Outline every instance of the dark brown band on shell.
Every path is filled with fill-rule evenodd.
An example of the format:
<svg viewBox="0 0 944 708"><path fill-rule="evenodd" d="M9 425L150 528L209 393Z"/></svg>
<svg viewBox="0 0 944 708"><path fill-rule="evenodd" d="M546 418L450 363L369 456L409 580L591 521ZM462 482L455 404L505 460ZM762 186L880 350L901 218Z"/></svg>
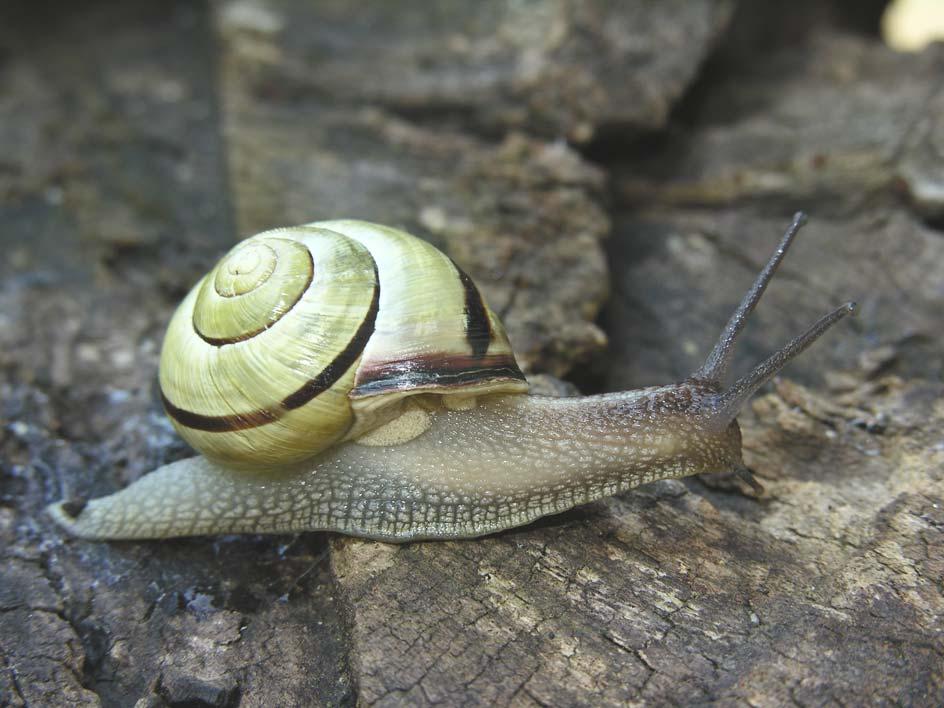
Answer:
<svg viewBox="0 0 944 708"><path fill-rule="evenodd" d="M221 347L226 345L248 340L264 332L292 310L310 287L313 279L314 271L313 259L310 252L306 251L308 258L308 269L307 280L294 299L278 316L254 330L233 337L217 338L205 335L197 326L195 321L191 318L192 326L196 334L204 341L213 346Z"/></svg>
<svg viewBox="0 0 944 708"><path fill-rule="evenodd" d="M431 355L401 361L387 362L380 366L370 369L361 369L358 373L360 382L349 394L353 398L372 396L391 391L402 391L420 389L440 389L461 386L470 383L477 383L509 381L527 382L513 356L508 354L481 357L475 356Z"/></svg>
<svg viewBox="0 0 944 708"><path fill-rule="evenodd" d="M243 413L219 416L209 416L182 409L170 402L161 390L161 397L166 413L181 425L188 428L210 432L228 432L259 427L276 421L289 411L303 406L328 389L354 364L361 355L374 330L375 322L379 306L380 284L375 265L375 280L371 304L360 325L343 350L316 376L274 406Z"/></svg>
<svg viewBox="0 0 944 708"><path fill-rule="evenodd" d="M345 348L316 376L295 392L284 398L281 404L284 409L289 410L301 407L332 386L357 360L363 352L374 330L375 322L379 307L380 286L379 275L375 264L374 268L375 282L371 304L360 326Z"/></svg>
<svg viewBox="0 0 944 708"><path fill-rule="evenodd" d="M161 389L161 400L167 415L184 427L209 432L228 432L253 428L268 424L278 419L284 412L278 409L261 409L245 413L217 416L208 416L177 407L169 401Z"/></svg>
<svg viewBox="0 0 944 708"><path fill-rule="evenodd" d="M492 332L487 310L483 299L473 280L457 265L453 262L464 290L465 296L466 332L466 338L470 345L474 356L480 359L486 355L492 340Z"/></svg>

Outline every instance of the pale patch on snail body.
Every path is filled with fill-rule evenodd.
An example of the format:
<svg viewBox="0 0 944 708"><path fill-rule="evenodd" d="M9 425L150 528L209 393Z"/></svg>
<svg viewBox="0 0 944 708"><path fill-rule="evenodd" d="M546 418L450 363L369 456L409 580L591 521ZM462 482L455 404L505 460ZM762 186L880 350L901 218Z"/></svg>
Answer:
<svg viewBox="0 0 944 708"><path fill-rule="evenodd" d="M273 450L253 450L252 457L264 460L255 466L233 463L227 453L178 461L152 472L120 492L86 502L63 502L49 507L55 519L75 536L99 539L157 538L216 533L273 533L327 530L391 541L472 537L503 530L659 479L732 469L748 476L742 462L740 433L735 417L743 403L792 358L855 308L850 302L834 311L725 391L720 386L737 336L802 223L799 214L730 321L705 365L684 383L633 391L575 398L528 396L501 326L463 272L432 247L401 232L360 222L326 222L301 228L322 232L347 231L357 244L336 246L343 251L365 246L384 253L359 270L363 283L337 304L380 319L384 312L384 270L372 279L373 264L393 261L401 279L410 271L397 250L401 244L441 264L445 289L437 303L417 305L388 297L386 306L406 313L407 348L419 363L413 368L394 342L396 323L383 323L385 344L362 347L356 362L332 374L346 389L354 419L335 429L305 457L299 451L304 435L290 443L290 461L267 463L293 431L263 437ZM235 428L257 431L273 424L248 416L243 424L221 408L210 423L198 413L176 415L178 430L190 420L205 428L233 422L234 430L198 430L195 439L209 438L213 455L223 435L236 437L236 450L256 444ZM241 244L234 273L222 278L225 292L245 286L247 272L265 274L264 283L281 265ZM275 397L259 409L274 418L308 414L303 405L290 409L277 403L304 398L295 393ZM365 320L355 320L354 334L334 338L332 357L342 358ZM431 308L458 328L454 334L413 314ZM434 333L431 349L420 338L425 329ZM287 298L305 303L305 295L290 291ZM364 375L364 360L372 362L371 373ZM287 231L269 232L284 240ZM290 314L278 310L278 322Z"/></svg>

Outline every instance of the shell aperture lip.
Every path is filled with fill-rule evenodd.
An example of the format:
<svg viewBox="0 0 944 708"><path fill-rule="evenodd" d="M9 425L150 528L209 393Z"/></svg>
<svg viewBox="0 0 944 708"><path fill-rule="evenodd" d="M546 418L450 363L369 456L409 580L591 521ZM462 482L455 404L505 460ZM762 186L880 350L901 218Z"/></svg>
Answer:
<svg viewBox="0 0 944 708"><path fill-rule="evenodd" d="M505 354L478 356L452 356L448 360L433 354L426 357L415 357L405 360L387 362L380 366L359 369L360 383L351 394L352 398L364 398L394 391L410 390L420 392L424 390L444 392L478 383L482 383L482 392L507 385L527 387L526 378L518 366L513 356Z"/></svg>

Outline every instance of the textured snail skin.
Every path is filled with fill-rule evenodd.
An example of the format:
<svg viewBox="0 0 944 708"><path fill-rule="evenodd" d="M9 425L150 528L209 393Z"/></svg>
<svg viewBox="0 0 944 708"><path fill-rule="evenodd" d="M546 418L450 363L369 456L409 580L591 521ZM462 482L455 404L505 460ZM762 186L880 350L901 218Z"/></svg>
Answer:
<svg viewBox="0 0 944 708"><path fill-rule="evenodd" d="M736 422L717 430L711 414L717 393L694 384L571 399L521 395L487 396L472 410L433 410L429 429L417 438L397 446L366 446L348 442L325 452L307 466L290 471L236 474L199 456L167 465L112 496L90 501L75 519L60 506L53 509L57 520L75 535L87 538L147 538L242 532L260 533L326 530L393 541L476 536L524 524L539 517L620 492L659 478L680 477L708 470L730 469L740 463L740 435Z"/></svg>
<svg viewBox="0 0 944 708"><path fill-rule="evenodd" d="M836 308L728 388L721 386L737 337L805 219L799 213L730 320L703 366L688 379L673 385L595 396L560 399L506 392L460 397L425 392L397 401L399 417L384 427L321 451L306 461L284 466L268 464L249 470L199 457L168 464L113 495L89 501L65 501L48 507L55 520L74 536L91 539L139 539L226 533L280 533L325 530L391 541L474 537L506 529L659 479L730 470L756 485L741 460L741 436L735 417L754 392L832 326L855 310L854 302Z"/></svg>

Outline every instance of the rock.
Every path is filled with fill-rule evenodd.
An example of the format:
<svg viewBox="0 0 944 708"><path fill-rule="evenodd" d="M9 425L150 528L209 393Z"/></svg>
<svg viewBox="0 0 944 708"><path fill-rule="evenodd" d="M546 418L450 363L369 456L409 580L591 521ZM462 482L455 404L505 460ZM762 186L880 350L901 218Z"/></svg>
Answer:
<svg viewBox="0 0 944 708"><path fill-rule="evenodd" d="M861 354L891 347L895 354L890 370L903 375L939 379L944 368L944 354L939 345L938 322L941 296L936 285L944 278L944 243L937 232L903 209L881 208L841 217L814 211L746 329L735 358L733 372L745 372L829 310L850 299L859 303L858 315L790 364L783 375L820 385L830 370L855 370ZM667 208L655 204L616 217L609 258L613 271L613 294L603 320L611 338L608 389L636 387L684 377L697 368L762 264L767 260L792 215L786 209L779 212L750 206Z"/></svg>
<svg viewBox="0 0 944 708"><path fill-rule="evenodd" d="M582 142L613 127L636 132L662 128L675 101L682 95L728 20L734 3L725 0L649 3L564 2L512 4L497 2L418 4L395 7L381 1L360 3L355 14L345 2L235 0L221 3L218 16L221 31L242 66L241 78L255 98L285 104L312 102L376 106L423 123L450 123L473 133L497 135L516 130Z"/></svg>
<svg viewBox="0 0 944 708"><path fill-rule="evenodd" d="M916 55L898 53L878 43L854 36L822 30L811 32L801 48L807 62L799 67L797 46L781 46L738 68L725 63L726 73L711 84L711 91L696 91L676 124L670 127L657 150L643 150L617 178L617 187L627 204L720 205L751 199L779 205L802 205L807 209L846 216L879 205L895 207L906 200L923 218L940 218L944 173L933 156L941 143L941 93L935 82L944 58L944 48L937 44ZM694 120L698 128L687 132L681 125Z"/></svg>
<svg viewBox="0 0 944 708"><path fill-rule="evenodd" d="M3 583L0 589L0 654L4 658L0 670L0 692L6 704L17 706L66 704L80 706L100 706L98 696L83 686L84 651L76 629L65 614L61 598L47 576L41 560L37 558L7 558L3 567Z"/></svg>

